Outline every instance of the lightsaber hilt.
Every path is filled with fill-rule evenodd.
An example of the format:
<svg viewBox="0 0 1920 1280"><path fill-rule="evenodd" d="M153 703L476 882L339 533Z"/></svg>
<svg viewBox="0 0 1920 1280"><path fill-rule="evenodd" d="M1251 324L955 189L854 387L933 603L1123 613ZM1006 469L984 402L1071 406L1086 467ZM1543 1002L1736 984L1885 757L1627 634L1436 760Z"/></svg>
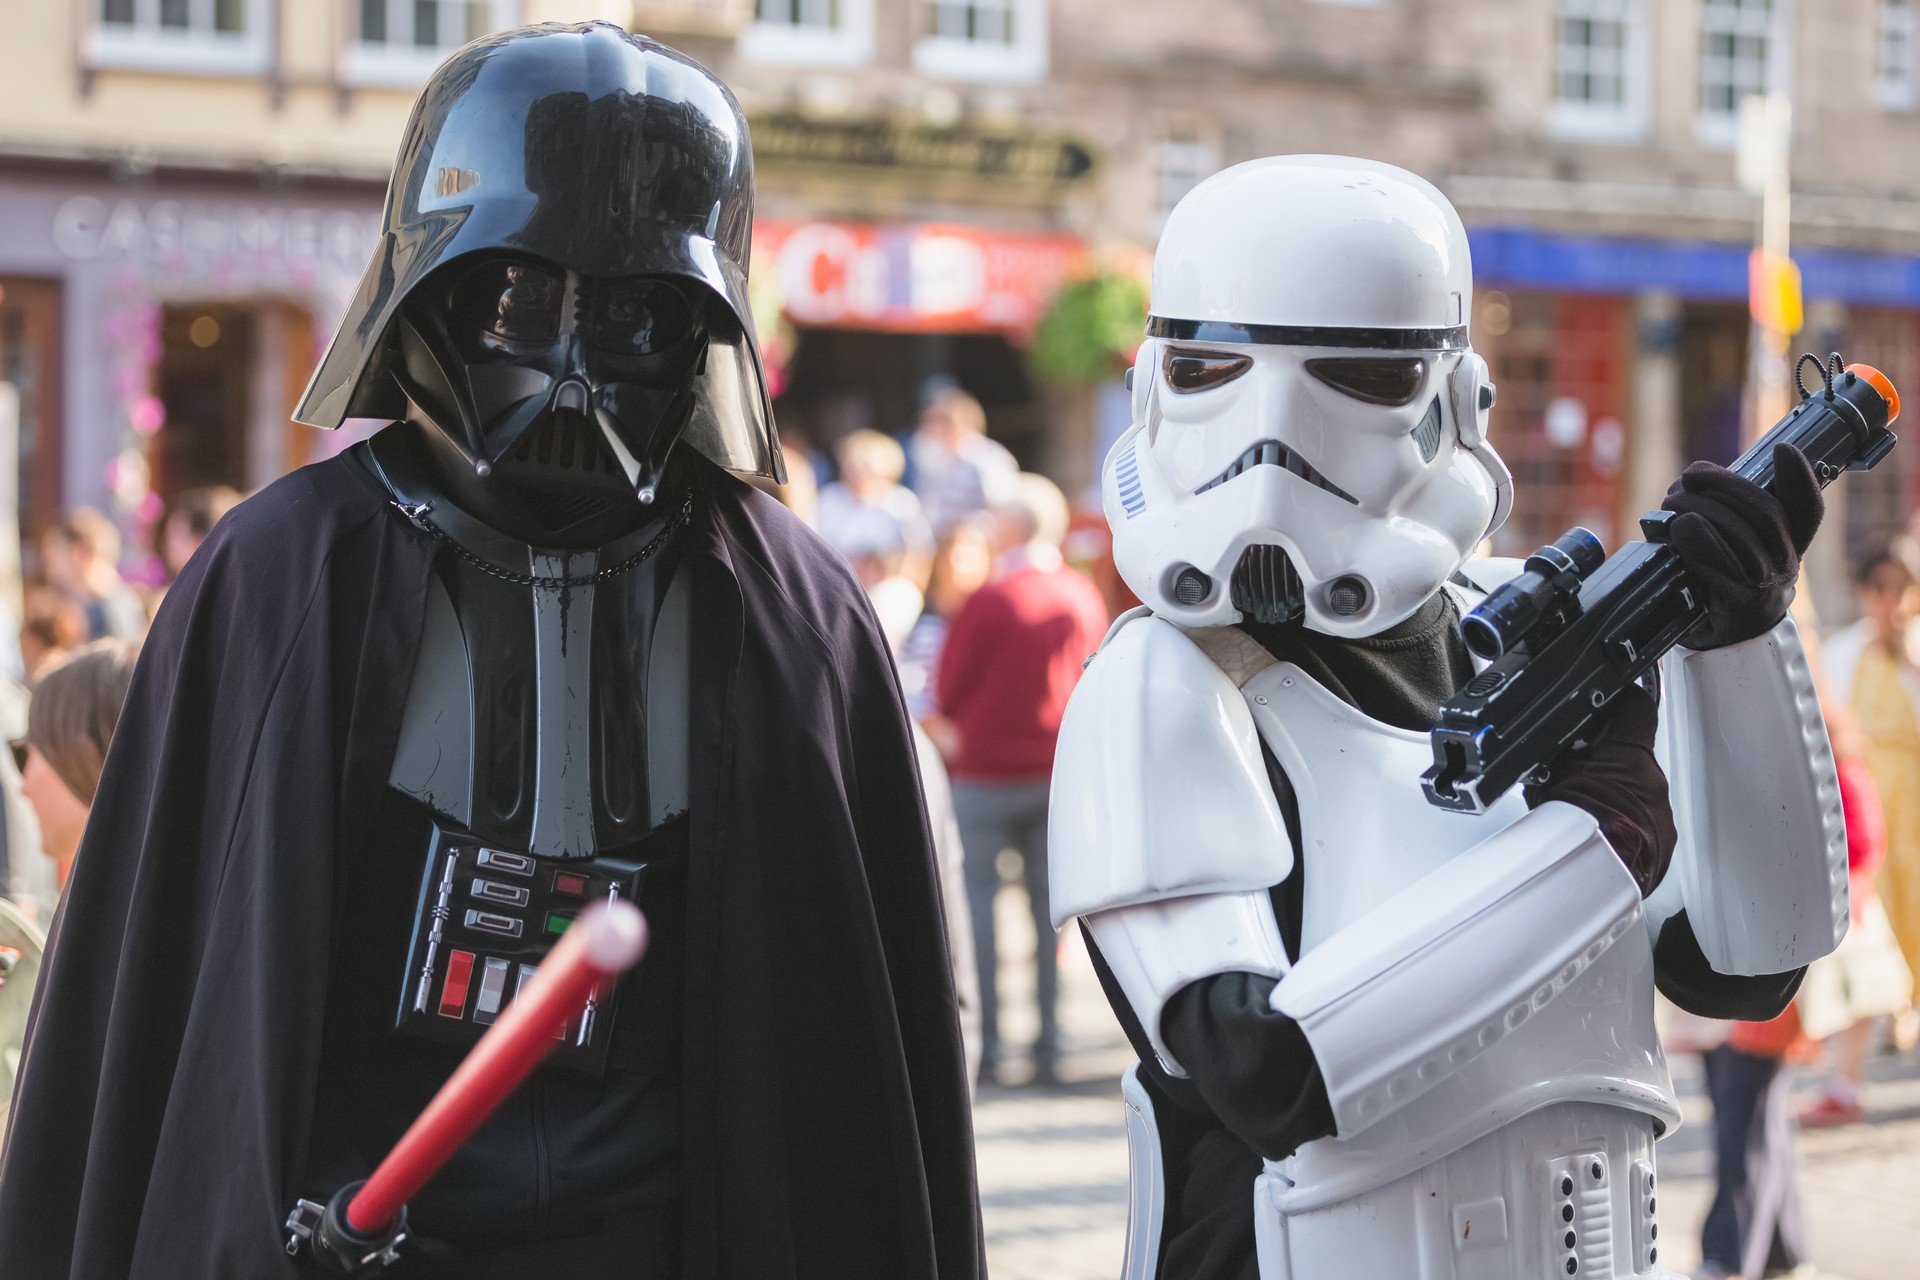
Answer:
<svg viewBox="0 0 1920 1280"><path fill-rule="evenodd" d="M640 911L630 903L618 899L589 907L569 929L493 1027L480 1040L368 1179L339 1191L325 1207L303 1199L287 1222L289 1253L309 1247L324 1269L339 1275L371 1275L392 1262L406 1231L406 1204L538 1064L599 988L636 964L647 946L647 929Z"/></svg>

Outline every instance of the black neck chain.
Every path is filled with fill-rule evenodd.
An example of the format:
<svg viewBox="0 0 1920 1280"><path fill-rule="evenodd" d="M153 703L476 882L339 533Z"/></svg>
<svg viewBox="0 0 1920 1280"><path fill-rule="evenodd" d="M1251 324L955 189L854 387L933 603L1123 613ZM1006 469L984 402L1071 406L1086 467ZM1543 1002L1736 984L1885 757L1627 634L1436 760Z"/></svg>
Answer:
<svg viewBox="0 0 1920 1280"><path fill-rule="evenodd" d="M632 570L655 555L690 518L693 502L691 488L677 510L651 540L621 562L586 575L562 575L546 576L515 572L502 568L465 547L428 518L431 504L407 504L394 499L393 506L413 524L448 546L454 554L479 570L513 585L554 590L586 587Z"/></svg>

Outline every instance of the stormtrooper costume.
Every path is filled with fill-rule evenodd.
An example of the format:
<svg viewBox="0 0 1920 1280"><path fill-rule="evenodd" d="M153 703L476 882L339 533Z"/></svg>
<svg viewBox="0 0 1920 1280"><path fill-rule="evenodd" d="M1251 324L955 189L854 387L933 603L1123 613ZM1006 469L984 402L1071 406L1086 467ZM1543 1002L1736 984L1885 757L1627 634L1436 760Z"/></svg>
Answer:
<svg viewBox="0 0 1920 1280"><path fill-rule="evenodd" d="M1631 690L1589 742L1476 817L1433 808L1419 788L1436 707L1475 672L1456 631L1461 615L1518 565L1468 557L1508 514L1513 480L1485 436L1495 388L1468 340L1472 272L1460 218L1429 183L1391 166L1341 157L1283 156L1235 166L1199 185L1172 214L1155 258L1152 317L1131 378L1135 420L1106 459L1102 487L1120 572L1145 604L1116 621L1074 695L1058 742L1050 838L1054 922L1080 917L1109 997L1142 1058L1124 1080L1134 1169L1126 1277L1260 1276L1264 1280L1662 1276L1653 1142L1680 1120L1653 1023L1654 988L1709 1016L1771 1017L1845 928L1845 861L1831 757L1783 588L1820 512L1810 481L1779 500L1723 471L1709 478L1761 514L1696 509L1726 545L1748 548L1752 594L1708 602L1711 623L1666 661L1657 745L1653 697ZM1709 819L1765 800L1778 821L1740 850L1715 837Z"/></svg>

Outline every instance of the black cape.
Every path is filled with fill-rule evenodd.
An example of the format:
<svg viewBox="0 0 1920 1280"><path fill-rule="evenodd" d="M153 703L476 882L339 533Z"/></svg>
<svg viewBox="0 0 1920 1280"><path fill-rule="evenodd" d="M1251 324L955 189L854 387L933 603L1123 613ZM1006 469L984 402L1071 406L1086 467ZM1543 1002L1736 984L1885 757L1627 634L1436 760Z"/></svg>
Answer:
<svg viewBox="0 0 1920 1280"><path fill-rule="evenodd" d="M250 1279L300 1274L283 1252L281 1227L304 1163L320 1048L337 859L364 839L389 775L434 559L444 548L402 519L358 464L345 456L290 474L227 516L167 596L147 642L53 934L0 1168L0 1269L9 1280L61 1277ZM816 1280L821 1277L974 1280L984 1274L966 1082L935 872L909 732L884 642L857 580L778 504L702 461L680 573L692 575L695 624L684 1100L684 1262L696 1280Z"/></svg>

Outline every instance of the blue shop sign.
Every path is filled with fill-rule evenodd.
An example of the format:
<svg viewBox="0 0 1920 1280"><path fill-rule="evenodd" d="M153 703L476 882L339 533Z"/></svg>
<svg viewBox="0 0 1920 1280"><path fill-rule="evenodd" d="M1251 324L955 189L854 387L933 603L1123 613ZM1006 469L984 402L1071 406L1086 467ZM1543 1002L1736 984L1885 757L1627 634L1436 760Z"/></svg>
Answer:
<svg viewBox="0 0 1920 1280"><path fill-rule="evenodd" d="M1468 230L1476 280L1486 286L1547 291L1628 294L1660 288L1687 299L1743 302L1747 295L1748 247L1721 243L1559 235L1522 228L1476 227ZM1802 270L1805 296L1811 300L1834 300L1853 305L1920 308L1920 257L1806 247L1792 254Z"/></svg>

